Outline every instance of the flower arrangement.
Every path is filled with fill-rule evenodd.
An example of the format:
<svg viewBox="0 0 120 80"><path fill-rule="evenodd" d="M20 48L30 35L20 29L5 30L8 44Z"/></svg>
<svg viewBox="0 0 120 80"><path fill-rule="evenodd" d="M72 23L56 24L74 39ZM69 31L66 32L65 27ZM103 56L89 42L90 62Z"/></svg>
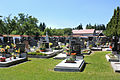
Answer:
<svg viewBox="0 0 120 80"><path fill-rule="evenodd" d="M0 62L6 62L6 58L5 57L1 57L0 60Z"/></svg>
<svg viewBox="0 0 120 80"><path fill-rule="evenodd" d="M7 56L5 54L5 49L4 48L0 48L2 49L0 50L2 54L2 58L3 57Z"/></svg>
<svg viewBox="0 0 120 80"><path fill-rule="evenodd" d="M49 46L52 46L53 44L54 43L49 43Z"/></svg>
<svg viewBox="0 0 120 80"><path fill-rule="evenodd" d="M89 45L89 49L90 49L94 46L91 45L93 44Z"/></svg>
<svg viewBox="0 0 120 80"><path fill-rule="evenodd" d="M2 53L6 52L5 51L4 47L3 49L2 47L0 51L2 52L0 53Z"/></svg>
<svg viewBox="0 0 120 80"><path fill-rule="evenodd" d="M10 45L9 47L7 44L6 49L10 49Z"/></svg>
<svg viewBox="0 0 120 80"><path fill-rule="evenodd" d="M45 44L41 44L40 47L40 51L43 52L46 50Z"/></svg>
<svg viewBox="0 0 120 80"><path fill-rule="evenodd" d="M65 50L66 54L69 53L69 49L67 47Z"/></svg>
<svg viewBox="0 0 120 80"><path fill-rule="evenodd" d="M75 62L76 58L76 54L78 53L72 53L74 52L70 53L71 52L67 53L71 56L66 60L65 64L66 63L77 63Z"/></svg>
<svg viewBox="0 0 120 80"><path fill-rule="evenodd" d="M98 42L96 43L97 47L100 46L100 43Z"/></svg>
<svg viewBox="0 0 120 80"><path fill-rule="evenodd" d="M12 42L11 44L12 48L14 48L14 44Z"/></svg>
<svg viewBox="0 0 120 80"><path fill-rule="evenodd" d="M20 53L20 48L17 50L15 50L16 53Z"/></svg>
<svg viewBox="0 0 120 80"><path fill-rule="evenodd" d="M40 53L40 50L38 49L37 48L36 53Z"/></svg>
<svg viewBox="0 0 120 80"><path fill-rule="evenodd" d="M16 55L15 54L11 56L14 57L12 58L16 59Z"/></svg>
<svg viewBox="0 0 120 80"><path fill-rule="evenodd" d="M33 50L34 49L37 47L33 46Z"/></svg>
<svg viewBox="0 0 120 80"><path fill-rule="evenodd" d="M15 53L11 53L11 54L14 60L15 58L16 60L16 54Z"/></svg>

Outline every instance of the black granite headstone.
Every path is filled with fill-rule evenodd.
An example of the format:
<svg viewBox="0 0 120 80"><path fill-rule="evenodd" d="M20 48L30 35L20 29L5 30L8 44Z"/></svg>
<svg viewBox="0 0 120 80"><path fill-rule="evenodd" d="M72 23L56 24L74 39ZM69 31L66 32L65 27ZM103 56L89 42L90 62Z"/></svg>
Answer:
<svg viewBox="0 0 120 80"><path fill-rule="evenodd" d="M21 43L22 44L16 44L16 49L19 49L20 47L20 52L25 52L25 44Z"/></svg>

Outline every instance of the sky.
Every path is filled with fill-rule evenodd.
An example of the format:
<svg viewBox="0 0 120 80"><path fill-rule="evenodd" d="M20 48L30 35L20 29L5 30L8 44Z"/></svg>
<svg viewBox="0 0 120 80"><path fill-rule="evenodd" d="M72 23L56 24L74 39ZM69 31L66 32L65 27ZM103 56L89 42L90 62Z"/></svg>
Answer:
<svg viewBox="0 0 120 80"><path fill-rule="evenodd" d="M2 17L6 17L11 14L13 15L11 16L16 16L19 14L17 13L22 13L31 15L35 17L40 21L38 22L45 22L45 23L47 27L56 28L72 28L76 27L80 24L84 25L83 26L84 29L86 25L87 24L91 23L92 25L97 24L104 24L106 25L109 21L113 14L115 8L116 10L117 6L120 6L120 0L1 0L0 3L0 15L4 16Z"/></svg>

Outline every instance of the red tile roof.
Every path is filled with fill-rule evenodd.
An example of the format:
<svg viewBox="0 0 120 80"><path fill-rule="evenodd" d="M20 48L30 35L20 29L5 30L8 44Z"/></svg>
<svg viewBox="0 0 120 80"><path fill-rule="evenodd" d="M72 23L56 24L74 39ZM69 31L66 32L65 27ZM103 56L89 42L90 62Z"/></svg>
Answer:
<svg viewBox="0 0 120 80"><path fill-rule="evenodd" d="M93 34L95 30L96 29L88 29L84 30L72 30L73 34Z"/></svg>

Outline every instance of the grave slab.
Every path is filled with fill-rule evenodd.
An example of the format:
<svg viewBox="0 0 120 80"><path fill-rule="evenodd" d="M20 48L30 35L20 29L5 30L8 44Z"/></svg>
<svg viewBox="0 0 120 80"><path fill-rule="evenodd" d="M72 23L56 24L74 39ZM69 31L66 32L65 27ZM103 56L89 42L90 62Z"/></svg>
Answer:
<svg viewBox="0 0 120 80"><path fill-rule="evenodd" d="M120 72L120 62L111 62L111 65L115 73L116 72Z"/></svg>
<svg viewBox="0 0 120 80"><path fill-rule="evenodd" d="M75 61L77 63L65 63L66 61L66 59L64 60L60 63L57 65L56 66L54 69L54 71L58 71L71 72L78 72L82 71L82 69L84 65L84 63L85 63L83 59L79 59Z"/></svg>
<svg viewBox="0 0 120 80"><path fill-rule="evenodd" d="M102 48L92 47L94 48L91 48L92 51L102 51Z"/></svg>
<svg viewBox="0 0 120 80"><path fill-rule="evenodd" d="M43 53L47 54L47 56L35 55L28 55L28 57L33 58L49 58L53 57L62 52L63 52L63 49L59 50L54 50L51 52L40 52Z"/></svg>
<svg viewBox="0 0 120 80"><path fill-rule="evenodd" d="M112 59L114 58L110 58L108 55L110 54L106 54L106 56L105 56L107 60L107 61L112 62L117 62L120 61L116 58Z"/></svg>
<svg viewBox="0 0 120 80"><path fill-rule="evenodd" d="M112 51L112 49L110 48L103 48L102 51Z"/></svg>
<svg viewBox="0 0 120 80"><path fill-rule="evenodd" d="M55 59L64 59L68 56L65 54L62 53L58 54L58 55L53 58Z"/></svg>
<svg viewBox="0 0 120 80"><path fill-rule="evenodd" d="M11 61L9 57L8 59L7 57L6 62L0 62L0 67L8 67L19 63L27 61L27 58L26 57L20 58L17 57L16 59L11 58L13 59Z"/></svg>

